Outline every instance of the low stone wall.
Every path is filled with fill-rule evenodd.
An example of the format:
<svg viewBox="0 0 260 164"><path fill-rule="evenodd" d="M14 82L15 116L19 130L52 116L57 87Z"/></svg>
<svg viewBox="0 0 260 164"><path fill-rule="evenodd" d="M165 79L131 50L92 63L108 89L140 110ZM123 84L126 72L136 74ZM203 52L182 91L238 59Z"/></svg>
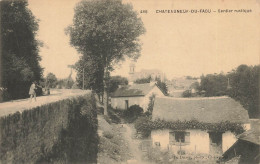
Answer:
<svg viewBox="0 0 260 164"><path fill-rule="evenodd" d="M88 95L65 99L28 110L23 111L22 113L18 112L14 114L0 118L0 163L77 163L81 162L88 163L95 163L96 161L98 140L97 131L97 119L95 101L92 95L88 94Z"/></svg>

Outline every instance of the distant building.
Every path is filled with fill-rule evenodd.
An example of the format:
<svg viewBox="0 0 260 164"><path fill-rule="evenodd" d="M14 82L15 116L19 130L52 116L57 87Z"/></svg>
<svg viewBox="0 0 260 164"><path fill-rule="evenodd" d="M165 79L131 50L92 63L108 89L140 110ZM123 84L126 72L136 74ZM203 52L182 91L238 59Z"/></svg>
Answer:
<svg viewBox="0 0 260 164"><path fill-rule="evenodd" d="M158 78L162 81L166 80L165 79L165 76L163 72L159 70L155 69L143 69L139 72L136 72L135 69L135 64L132 62L129 67L129 75L128 80L130 83L131 84L138 79L140 79L150 77L151 77L153 81L154 80L157 78Z"/></svg>
<svg viewBox="0 0 260 164"><path fill-rule="evenodd" d="M144 84L135 84L131 85L123 86L117 89L111 96L111 106L115 109L120 109L124 110L129 108L130 106L134 105L138 105L143 108L144 112L146 111L149 103L149 99L153 94L157 96L164 96L164 94L158 86L154 83L146 83Z"/></svg>
<svg viewBox="0 0 260 164"><path fill-rule="evenodd" d="M232 99L228 97L195 98L183 98L157 97L155 99L153 111L152 116L153 116L153 120L157 119L161 119L167 121L187 121L196 120L203 123L219 123L227 121L234 123L242 123L249 128L249 118L248 113L239 103ZM161 149L166 149L170 150L176 155L180 149L186 154L193 154L195 153L220 155L236 142L237 140L234 134L229 131L215 132L217 131L208 131L200 129L162 129L158 130L153 130L151 133L151 138L154 146L159 145Z"/></svg>

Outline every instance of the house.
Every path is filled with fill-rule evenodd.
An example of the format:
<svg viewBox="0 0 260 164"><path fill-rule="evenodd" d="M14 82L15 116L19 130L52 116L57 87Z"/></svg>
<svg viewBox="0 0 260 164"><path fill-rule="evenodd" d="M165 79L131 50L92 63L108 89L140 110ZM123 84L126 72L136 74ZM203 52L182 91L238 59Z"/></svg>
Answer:
<svg viewBox="0 0 260 164"><path fill-rule="evenodd" d="M253 120L253 122L251 122L251 129L238 136L238 140L223 154L221 160L222 162L231 161L235 159L239 160L238 161L238 163L242 163L259 164L260 160L260 121L258 120ZM238 157L240 158L235 158Z"/></svg>
<svg viewBox="0 0 260 164"><path fill-rule="evenodd" d="M136 72L135 66L135 62L131 62L131 64L129 66L130 70L129 68L129 73L128 80L130 84L131 84L138 79L146 78L151 77L152 80L154 80L158 78L159 79L162 81L165 81L165 74L161 71L157 69L143 69L139 72Z"/></svg>
<svg viewBox="0 0 260 164"><path fill-rule="evenodd" d="M144 112L146 111L150 100L149 100L152 95L159 96L164 96L164 94L158 86L154 83L147 83L143 84L135 84L131 85L123 86L117 89L111 96L111 104L112 108L117 109L127 109L131 106L134 105L138 105L143 108Z"/></svg>
<svg viewBox="0 0 260 164"><path fill-rule="evenodd" d="M226 126L230 125L227 129L234 129L232 126L240 125L236 123L242 123L249 130L249 119L248 112L236 101L228 97L222 96L224 97L210 97L206 98L202 97L188 98L156 97L153 110L152 116L153 121L160 119L169 122L175 122L179 125L180 129L165 129L152 130L151 134L151 138L154 146L158 146L162 149L167 149L176 154L182 153L187 154L201 153L202 154L213 154L220 155L237 141L236 136L230 130L226 130L224 124L226 122ZM185 129L185 122L193 120L197 120L196 124L192 125ZM219 130L215 129L223 128Z"/></svg>

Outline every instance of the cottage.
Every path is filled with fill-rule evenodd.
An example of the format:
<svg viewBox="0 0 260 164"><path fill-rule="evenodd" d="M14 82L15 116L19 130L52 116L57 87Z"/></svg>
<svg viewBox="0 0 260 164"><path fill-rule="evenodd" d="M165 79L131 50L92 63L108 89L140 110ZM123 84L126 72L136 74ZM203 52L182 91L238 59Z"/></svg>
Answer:
<svg viewBox="0 0 260 164"><path fill-rule="evenodd" d="M161 97L163 98L156 97L154 104L153 113L152 113L154 121L160 119L169 122L179 122L179 129L164 129L152 130L151 134L151 138L154 146L158 146L162 149L167 149L172 151L176 154L192 154L196 153L207 154L215 154L220 155L236 142L235 134L230 131L236 123L242 123L249 129L249 119L248 112L236 101L228 97L193 98L177 98ZM200 124L197 124L192 125L185 129L185 122L195 120ZM224 123L228 121L227 125L233 124L229 126L229 130L225 130ZM222 130L216 130L218 125Z"/></svg>
<svg viewBox="0 0 260 164"><path fill-rule="evenodd" d="M143 108L144 112L146 111L149 103L149 99L152 95L159 96L164 96L164 94L158 86L154 83L146 83L144 84L135 84L131 85L123 86L117 89L111 96L111 106L115 109L127 109L131 106L134 105L138 105Z"/></svg>

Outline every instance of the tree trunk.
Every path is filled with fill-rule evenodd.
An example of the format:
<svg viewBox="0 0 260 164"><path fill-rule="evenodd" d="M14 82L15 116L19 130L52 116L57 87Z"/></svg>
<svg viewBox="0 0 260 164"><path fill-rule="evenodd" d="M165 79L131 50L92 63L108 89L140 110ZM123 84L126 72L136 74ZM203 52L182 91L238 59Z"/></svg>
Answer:
<svg viewBox="0 0 260 164"><path fill-rule="evenodd" d="M108 92L108 88L107 84L108 84L109 73L106 68L105 70L103 84L104 82L104 94L103 98L104 110L104 115L108 115L108 99L109 97Z"/></svg>
<svg viewBox="0 0 260 164"><path fill-rule="evenodd" d="M103 98L104 102L104 115L108 115L108 94L107 89L108 88L104 87L104 94Z"/></svg>

